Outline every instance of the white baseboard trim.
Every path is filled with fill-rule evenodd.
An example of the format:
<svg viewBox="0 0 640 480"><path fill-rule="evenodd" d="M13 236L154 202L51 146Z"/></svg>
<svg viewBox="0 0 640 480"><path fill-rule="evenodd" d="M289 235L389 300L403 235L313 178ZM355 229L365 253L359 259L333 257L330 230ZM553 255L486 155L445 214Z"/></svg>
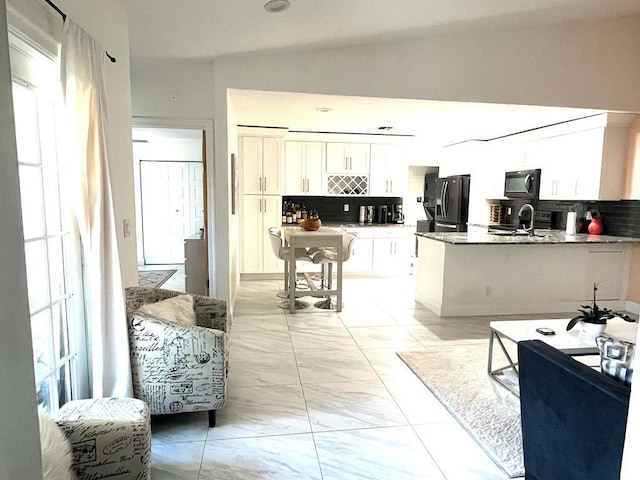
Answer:
<svg viewBox="0 0 640 480"><path fill-rule="evenodd" d="M640 315L640 303L630 301L626 301L625 310L631 313L638 315Z"/></svg>

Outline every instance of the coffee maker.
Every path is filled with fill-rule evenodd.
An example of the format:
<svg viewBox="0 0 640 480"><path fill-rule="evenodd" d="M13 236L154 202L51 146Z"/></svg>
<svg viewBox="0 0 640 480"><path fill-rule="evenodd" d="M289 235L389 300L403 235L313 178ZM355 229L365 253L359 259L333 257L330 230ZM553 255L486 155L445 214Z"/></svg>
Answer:
<svg viewBox="0 0 640 480"><path fill-rule="evenodd" d="M392 223L401 224L405 223L404 222L403 205L401 204L393 204L392 207Z"/></svg>
<svg viewBox="0 0 640 480"><path fill-rule="evenodd" d="M388 220L388 209L387 205L382 205L378 206L378 223L381 224L386 224Z"/></svg>

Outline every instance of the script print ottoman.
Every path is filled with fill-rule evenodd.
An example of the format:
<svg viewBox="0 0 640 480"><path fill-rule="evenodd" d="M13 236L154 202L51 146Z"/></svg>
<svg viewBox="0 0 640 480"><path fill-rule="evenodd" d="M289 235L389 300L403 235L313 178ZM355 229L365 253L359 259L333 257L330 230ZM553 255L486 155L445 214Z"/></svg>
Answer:
<svg viewBox="0 0 640 480"><path fill-rule="evenodd" d="M106 478L121 480L150 480L151 446L150 416L148 408L143 401L131 398L102 398L98 399L79 400L69 402L62 407L56 416L56 422L65 433L71 445L73 468L79 480L89 480Z"/></svg>

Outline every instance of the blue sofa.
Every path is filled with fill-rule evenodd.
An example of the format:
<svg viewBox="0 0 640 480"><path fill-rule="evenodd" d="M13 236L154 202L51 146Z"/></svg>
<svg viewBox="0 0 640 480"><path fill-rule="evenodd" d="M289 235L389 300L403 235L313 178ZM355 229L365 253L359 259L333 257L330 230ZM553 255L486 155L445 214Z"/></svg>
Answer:
<svg viewBox="0 0 640 480"><path fill-rule="evenodd" d="M525 478L529 480L619 480L630 393L630 388L581 363L539 340L519 342L518 349L520 372L520 392Z"/></svg>

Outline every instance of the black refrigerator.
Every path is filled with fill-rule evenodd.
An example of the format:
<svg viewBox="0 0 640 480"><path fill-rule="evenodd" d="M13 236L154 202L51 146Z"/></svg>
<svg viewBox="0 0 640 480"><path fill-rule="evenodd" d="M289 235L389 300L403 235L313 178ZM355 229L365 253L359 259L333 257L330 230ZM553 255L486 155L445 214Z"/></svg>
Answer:
<svg viewBox="0 0 640 480"><path fill-rule="evenodd" d="M470 175L456 175L437 179L436 187L435 232L467 232L469 197Z"/></svg>

